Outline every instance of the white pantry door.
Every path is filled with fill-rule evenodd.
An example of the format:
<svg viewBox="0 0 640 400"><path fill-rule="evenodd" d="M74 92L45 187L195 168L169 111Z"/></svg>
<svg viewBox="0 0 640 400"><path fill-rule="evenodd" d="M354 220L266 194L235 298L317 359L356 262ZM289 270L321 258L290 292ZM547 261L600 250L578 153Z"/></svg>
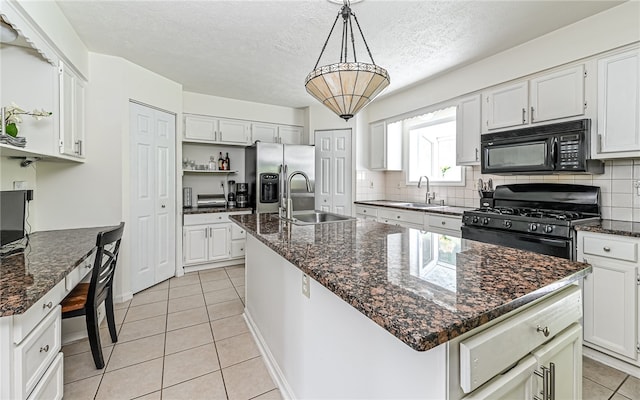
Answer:
<svg viewBox="0 0 640 400"><path fill-rule="evenodd" d="M316 180L315 209L346 215L351 215L352 193L352 134L351 129L340 129L342 130L315 131L315 162Z"/></svg>
<svg viewBox="0 0 640 400"><path fill-rule="evenodd" d="M175 255L176 247L175 226L176 220L175 177L175 138L176 124L174 115L135 103L130 102L130 129L131 145L130 149L131 209L129 228L131 235L131 290L135 293L154 285L175 275Z"/></svg>

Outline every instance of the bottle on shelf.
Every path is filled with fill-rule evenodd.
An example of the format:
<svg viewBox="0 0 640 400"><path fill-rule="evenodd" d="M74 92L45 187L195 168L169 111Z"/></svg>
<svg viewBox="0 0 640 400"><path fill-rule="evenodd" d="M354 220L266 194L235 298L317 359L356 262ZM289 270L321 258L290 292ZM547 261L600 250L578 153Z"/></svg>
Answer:
<svg viewBox="0 0 640 400"><path fill-rule="evenodd" d="M222 152L219 153L218 164L218 169L220 170L224 170L224 160L222 154Z"/></svg>
<svg viewBox="0 0 640 400"><path fill-rule="evenodd" d="M225 160L226 164L226 170L230 170L230 160L228 152L227 151Z"/></svg>
<svg viewBox="0 0 640 400"><path fill-rule="evenodd" d="M217 168L216 169L217 164L214 156L212 156L214 155L210 156L209 165L209 170L216 170Z"/></svg>

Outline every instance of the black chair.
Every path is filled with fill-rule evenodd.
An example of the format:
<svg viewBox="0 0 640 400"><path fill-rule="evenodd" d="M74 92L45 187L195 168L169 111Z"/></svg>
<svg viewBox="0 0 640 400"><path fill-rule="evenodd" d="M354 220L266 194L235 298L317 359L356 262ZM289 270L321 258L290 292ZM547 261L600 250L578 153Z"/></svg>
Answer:
<svg viewBox="0 0 640 400"><path fill-rule="evenodd" d="M62 301L62 319L84 315L92 354L97 369L104 369L104 363L101 346L99 331L97 310L101 303L105 303L106 318L112 342L117 342L117 335L114 315L112 289L113 279L119 251L120 244L124 228L124 221L117 228L107 231L99 232L97 236L95 258L90 283L79 283Z"/></svg>

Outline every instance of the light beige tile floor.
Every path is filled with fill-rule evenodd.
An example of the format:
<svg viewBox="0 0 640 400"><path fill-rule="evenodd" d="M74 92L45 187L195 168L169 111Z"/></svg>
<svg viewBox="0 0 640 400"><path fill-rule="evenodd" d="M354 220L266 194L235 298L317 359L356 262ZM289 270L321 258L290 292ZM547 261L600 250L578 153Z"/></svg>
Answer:
<svg viewBox="0 0 640 400"><path fill-rule="evenodd" d="M166 281L135 295L130 302L115 305L119 337L118 343L112 345L106 325L100 330L106 367L102 370L95 369L87 340L64 346L64 399L146 399L150 400L187 399L271 400L282 398L270 376L242 315L244 306L244 269L241 265L193 273ZM640 380L585 357L583 367L583 400L640 400Z"/></svg>
<svg viewBox="0 0 640 400"><path fill-rule="evenodd" d="M244 294L244 269L242 265L187 274L183 277L171 279L137 294L129 302L115 305L119 339L117 344L112 344L104 321L100 331L106 367L101 370L95 369L87 339L63 347L64 356L65 400L85 399L217 399L246 400L255 398L280 399L280 393L270 376L242 315Z"/></svg>

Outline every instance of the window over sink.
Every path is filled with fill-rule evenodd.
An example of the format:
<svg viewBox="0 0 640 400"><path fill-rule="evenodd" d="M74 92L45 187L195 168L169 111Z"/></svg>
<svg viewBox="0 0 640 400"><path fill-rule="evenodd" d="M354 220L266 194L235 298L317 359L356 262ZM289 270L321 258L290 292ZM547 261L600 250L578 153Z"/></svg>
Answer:
<svg viewBox="0 0 640 400"><path fill-rule="evenodd" d="M452 185L464 183L464 168L456 165L456 107L447 107L396 122L395 124L400 124L406 144L405 166L407 173L406 179L408 184L417 184L421 176L428 176L431 184L443 184ZM390 123L388 129L395 125Z"/></svg>

